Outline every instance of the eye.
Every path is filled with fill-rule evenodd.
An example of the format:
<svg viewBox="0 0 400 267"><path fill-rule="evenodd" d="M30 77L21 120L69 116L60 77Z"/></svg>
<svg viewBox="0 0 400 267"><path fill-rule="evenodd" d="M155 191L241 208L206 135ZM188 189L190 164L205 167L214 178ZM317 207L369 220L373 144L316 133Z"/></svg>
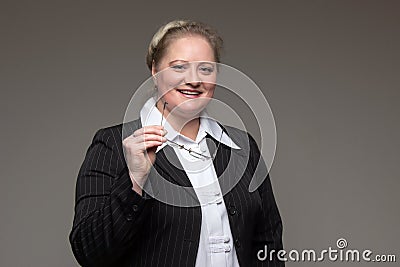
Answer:
<svg viewBox="0 0 400 267"><path fill-rule="evenodd" d="M176 64L170 67L172 68L172 69L178 72L182 72L186 70L188 68L187 64Z"/></svg>
<svg viewBox="0 0 400 267"><path fill-rule="evenodd" d="M206 64L208 65L202 65L199 67L199 71L203 74L205 75L209 75L213 73L214 71L214 66L210 65Z"/></svg>

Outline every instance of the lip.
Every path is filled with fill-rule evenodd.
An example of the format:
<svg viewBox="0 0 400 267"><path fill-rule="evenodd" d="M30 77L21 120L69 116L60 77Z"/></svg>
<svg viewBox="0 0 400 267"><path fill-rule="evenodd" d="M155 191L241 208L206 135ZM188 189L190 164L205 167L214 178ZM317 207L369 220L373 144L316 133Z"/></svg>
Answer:
<svg viewBox="0 0 400 267"><path fill-rule="evenodd" d="M201 93L204 93L199 90L193 89L180 88L175 90L182 96L186 98L191 98L189 99L198 98L203 94ZM200 94L196 95L189 95L179 92L181 91L197 92Z"/></svg>
<svg viewBox="0 0 400 267"><path fill-rule="evenodd" d="M176 88L176 90L182 91L186 91L197 92L202 93L201 90L194 89L184 88Z"/></svg>

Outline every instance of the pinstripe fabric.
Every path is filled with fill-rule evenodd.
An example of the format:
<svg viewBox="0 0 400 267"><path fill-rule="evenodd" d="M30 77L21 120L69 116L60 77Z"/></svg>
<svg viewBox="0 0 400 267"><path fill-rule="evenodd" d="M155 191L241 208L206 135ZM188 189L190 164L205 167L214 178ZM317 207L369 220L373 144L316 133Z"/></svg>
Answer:
<svg viewBox="0 0 400 267"><path fill-rule="evenodd" d="M141 126L139 119L128 124L127 132L123 132L122 124L98 130L95 135L79 171L76 186L75 214L72 228L69 238L73 252L78 262L83 266L195 266L202 218L200 207L179 207L162 203L150 197L146 194L142 197L133 191L122 149L122 139ZM233 141L241 147L250 147L238 154L225 145L221 144L214 160L215 169L220 181L221 189L230 187L233 176L240 170L245 170L241 178L234 188L223 196L229 215L229 221L240 266L284 266L279 262L257 261L257 251L267 245L269 250L282 248L282 222L274 198L268 174L262 171L255 175L267 177L258 190L249 194L248 187L255 170L260 154L254 139L250 137L250 144L244 144L246 133L237 129L225 126L226 130ZM158 152L155 164L149 176L148 189L156 195L167 197L174 202L180 201L189 205L198 201L190 182L185 172L175 167L168 161L179 161L173 149L167 146ZM163 179L182 186L190 186L181 192L173 192L163 183L159 183ZM211 153L217 141L208 135L207 142ZM246 153L250 153L250 160L248 164L244 161Z"/></svg>

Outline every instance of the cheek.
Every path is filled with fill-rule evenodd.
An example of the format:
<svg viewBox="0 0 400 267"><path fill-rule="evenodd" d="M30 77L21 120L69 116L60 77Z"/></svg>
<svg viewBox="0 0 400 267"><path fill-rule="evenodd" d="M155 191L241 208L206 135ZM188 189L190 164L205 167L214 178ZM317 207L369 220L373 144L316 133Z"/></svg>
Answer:
<svg viewBox="0 0 400 267"><path fill-rule="evenodd" d="M216 85L211 83L205 83L203 84L205 91L206 89L207 95L207 96L212 97L214 93Z"/></svg>
<svg viewBox="0 0 400 267"><path fill-rule="evenodd" d="M166 75L160 75L158 80L158 84L159 90L160 88L162 92L165 93L169 91L182 84L183 84L183 77L180 76L182 75L170 75L164 74Z"/></svg>
<svg viewBox="0 0 400 267"><path fill-rule="evenodd" d="M159 96L163 97L167 102L172 104L176 98L177 97L175 93L177 92L174 89L168 81L164 81L158 85L158 92Z"/></svg>

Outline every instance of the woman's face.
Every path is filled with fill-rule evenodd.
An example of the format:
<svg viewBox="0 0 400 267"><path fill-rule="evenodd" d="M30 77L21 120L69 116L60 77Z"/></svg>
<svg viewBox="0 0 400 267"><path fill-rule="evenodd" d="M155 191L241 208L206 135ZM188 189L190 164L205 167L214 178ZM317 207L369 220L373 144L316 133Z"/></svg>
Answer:
<svg viewBox="0 0 400 267"><path fill-rule="evenodd" d="M200 36L186 36L172 41L166 49L164 55L155 67L153 64L152 72L158 89L158 94L162 97L163 101L168 103L165 108L165 115L173 114L173 115L189 119L193 118L203 110L213 96L214 92L217 72L215 62L214 52L208 41ZM163 105L158 105L159 110Z"/></svg>

